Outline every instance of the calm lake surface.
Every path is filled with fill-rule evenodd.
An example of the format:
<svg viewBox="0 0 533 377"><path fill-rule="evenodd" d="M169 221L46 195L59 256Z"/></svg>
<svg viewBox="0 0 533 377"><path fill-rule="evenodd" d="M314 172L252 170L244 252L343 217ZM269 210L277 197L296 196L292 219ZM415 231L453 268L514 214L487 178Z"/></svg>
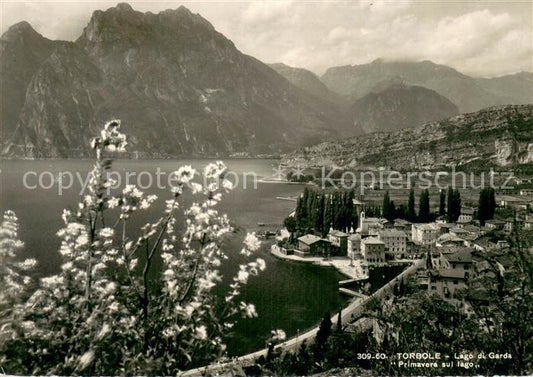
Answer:
<svg viewBox="0 0 533 377"><path fill-rule="evenodd" d="M239 321L235 327L235 334L228 341L228 351L231 356L262 348L272 329L284 329L289 337L318 323L326 311L336 312L348 299L338 293L338 281L345 278L335 270L308 264L281 261L271 256L267 244L256 255L265 259L268 268L257 277L251 279L243 292L243 299L256 305L258 318ZM78 181L77 174L84 180L92 166L92 161L76 160L55 160L33 161L10 160L0 162L0 210L13 209L19 218L21 239L25 242L25 256L35 257L39 263L39 275L55 273L59 269L60 260L58 252L59 240L55 233L62 227L61 214L63 208L74 208L78 202L82 185ZM227 277L233 276L238 268L240 244L246 231L261 230L257 223L270 223L279 224L295 207L295 202L275 198L297 196L305 186L291 184L258 182L255 189L253 174L247 174L246 187L243 182L243 173L254 173L258 180L272 178L273 168L278 162L272 160L226 160L229 170L236 173L239 180L237 187L225 196L219 207L220 213L227 213L239 231L223 245L230 257L220 271ZM166 199L172 197L168 190L156 187L157 172L171 172L183 165L191 165L200 170L211 160L137 161L116 160L113 165L113 170L119 172L123 183L127 172L137 174L130 177L130 182L148 186L151 174L153 186L142 191L158 195L159 199L149 211L139 212L133 222L140 227L160 214ZM57 179L62 172L70 172L75 179L71 188L62 190L60 196ZM40 176L44 187L32 189L25 187L23 180L25 173L29 187L37 185ZM379 273L379 286L389 280L389 272L386 276ZM63 186L69 186L69 176L63 173ZM160 181L166 185L167 177L160 173ZM192 200L184 196L184 206ZM230 180L237 183L236 179L230 175Z"/></svg>

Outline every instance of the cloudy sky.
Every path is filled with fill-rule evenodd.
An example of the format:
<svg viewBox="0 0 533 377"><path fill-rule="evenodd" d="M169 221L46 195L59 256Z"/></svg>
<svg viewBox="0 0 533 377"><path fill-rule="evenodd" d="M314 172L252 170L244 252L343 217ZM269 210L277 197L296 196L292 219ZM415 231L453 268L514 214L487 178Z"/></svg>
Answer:
<svg viewBox="0 0 533 377"><path fill-rule="evenodd" d="M267 1L186 1L180 2L128 1L137 10L154 12L183 5L205 17L221 32L234 42L240 50L265 62L283 62L289 65L307 68L321 75L328 67L349 64L365 64L379 57L390 60L427 60L449 65L469 75L490 77L522 71L533 71L533 2L529 0L514 1L476 0L466 1L404 0L386 1L382 0L310 1L271 0ZM1 0L1 33L11 25L22 20L30 22L36 30L48 38L73 40L78 37L95 9L107 9L117 3L108 1L38 1L28 2Z"/></svg>

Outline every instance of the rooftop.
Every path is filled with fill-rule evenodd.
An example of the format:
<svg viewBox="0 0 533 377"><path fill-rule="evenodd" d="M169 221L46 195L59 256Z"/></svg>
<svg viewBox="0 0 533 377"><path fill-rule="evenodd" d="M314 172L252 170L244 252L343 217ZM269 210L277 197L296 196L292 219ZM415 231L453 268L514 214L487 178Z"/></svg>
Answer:
<svg viewBox="0 0 533 377"><path fill-rule="evenodd" d="M348 234L344 232L337 230L330 230L328 234L337 237L344 237L348 236Z"/></svg>
<svg viewBox="0 0 533 377"><path fill-rule="evenodd" d="M439 228L439 226L435 223L420 223L418 224L412 224L413 226L414 227L419 229L422 230L432 231L440 229Z"/></svg>
<svg viewBox="0 0 533 377"><path fill-rule="evenodd" d="M451 255L447 255L446 258L449 262L454 263L472 263L472 251L469 249L465 249L467 250L462 250L456 253Z"/></svg>
<svg viewBox="0 0 533 377"><path fill-rule="evenodd" d="M366 238L362 240L362 243L369 245L368 244L380 245L384 245L384 242L379 239L374 237L369 237L371 238Z"/></svg>
<svg viewBox="0 0 533 377"><path fill-rule="evenodd" d="M395 229L385 229L380 231L379 230L379 235L383 237L407 237L407 235L405 233L405 232Z"/></svg>
<svg viewBox="0 0 533 377"><path fill-rule="evenodd" d="M359 234L352 234L348 236L348 239L352 241L361 241L361 235Z"/></svg>
<svg viewBox="0 0 533 377"><path fill-rule="evenodd" d="M465 241L461 238L460 238L454 234L448 233L446 233L442 235L437 239L437 242L441 243L444 242L454 242L461 243Z"/></svg>
<svg viewBox="0 0 533 377"><path fill-rule="evenodd" d="M464 271L453 269L438 269L440 270L431 271L430 274L434 277L444 278L451 279L464 279L465 275Z"/></svg>
<svg viewBox="0 0 533 377"><path fill-rule="evenodd" d="M298 238L298 242L299 241L307 245L310 245L320 241L323 241L323 239L317 236L311 234L307 234Z"/></svg>

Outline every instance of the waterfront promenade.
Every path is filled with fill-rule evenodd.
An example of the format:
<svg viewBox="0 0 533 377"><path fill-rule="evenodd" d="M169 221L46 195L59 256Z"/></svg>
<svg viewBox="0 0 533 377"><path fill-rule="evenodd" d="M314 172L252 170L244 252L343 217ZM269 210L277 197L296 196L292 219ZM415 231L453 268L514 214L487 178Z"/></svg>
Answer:
<svg viewBox="0 0 533 377"><path fill-rule="evenodd" d="M364 313L365 307L372 299L382 299L391 295L395 284L398 284L401 279L413 274L425 265L425 259L414 260L412 265L405 270L371 295L364 298L358 298L354 300L345 308L341 311L341 321L345 324L350 323L359 318ZM265 348L258 351L238 357L226 362L211 365L186 371L180 374L180 376L203 376L207 374L220 374L238 366L245 367L254 365L257 358L267 355L267 349ZM313 342L320 327L316 326L308 331L291 338L275 346L276 349L280 349L284 352L289 351L296 351L300 345L304 341L308 344ZM338 317L338 312L331 317L332 324L337 323Z"/></svg>
<svg viewBox="0 0 533 377"><path fill-rule="evenodd" d="M324 259L324 257L316 256L312 256L300 257L296 255L287 255L281 252L279 247L276 245L272 245L270 252L274 256L281 259L298 262L311 263L326 267L330 266L336 268L339 272L353 280L364 280L368 279L368 274L362 264L362 260L356 259L352 261L346 257L332 257L328 259Z"/></svg>

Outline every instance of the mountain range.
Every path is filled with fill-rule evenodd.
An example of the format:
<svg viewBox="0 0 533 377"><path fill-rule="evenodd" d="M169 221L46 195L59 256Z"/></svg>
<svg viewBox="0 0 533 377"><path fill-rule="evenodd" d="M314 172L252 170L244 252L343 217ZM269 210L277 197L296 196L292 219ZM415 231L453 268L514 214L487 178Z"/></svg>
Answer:
<svg viewBox="0 0 533 377"><path fill-rule="evenodd" d="M278 63L268 65L239 51L232 42L216 30L207 20L183 7L154 14L135 11L127 4L123 3L104 11L96 10L79 38L75 42L49 40L38 33L26 21L13 25L0 38L0 149L2 157L90 157L89 142L107 119L122 119L124 130L129 136L131 155L144 158L162 158L178 156L243 156L276 155L301 147L375 131L392 131L446 118L461 112L478 110L491 105L533 103L532 73L523 73L491 79L471 78L449 67L427 62L387 62L380 60L364 65L329 68L321 78L307 70Z"/></svg>
<svg viewBox="0 0 533 377"><path fill-rule="evenodd" d="M490 79L469 77L448 66L436 64L430 61L412 62L389 62L381 59L377 59L368 64L334 67L327 70L321 78L322 82L331 90L344 96L352 102L363 97L373 91L375 87L390 82L400 82L406 85L421 86L435 91L448 99L456 105L461 113L477 111L492 106L506 104L524 104L533 103L533 73L525 72Z"/></svg>
<svg viewBox="0 0 533 377"><path fill-rule="evenodd" d="M506 167L533 163L533 105L508 105L488 108L477 112L462 114L447 119L429 123L413 128L404 129L394 132L379 132L301 148L283 157L282 164L289 166L310 167L339 167L351 169L379 168L381 167L409 171L448 169L454 166L475 168Z"/></svg>
<svg viewBox="0 0 533 377"><path fill-rule="evenodd" d="M155 14L136 12L126 3L103 11L95 11L80 37L74 42L50 41L42 37L26 22L13 25L1 38L0 63L2 70L2 152L4 156L45 157L82 157L90 153L86 146L106 120L116 118L123 120L124 130L130 137L130 150L143 157L160 157L189 155L212 156L240 153L248 154L277 153L302 145L338 137L346 131L347 123L341 119L335 106L295 86L265 64L238 51L232 42L216 31L208 21L184 7Z"/></svg>

